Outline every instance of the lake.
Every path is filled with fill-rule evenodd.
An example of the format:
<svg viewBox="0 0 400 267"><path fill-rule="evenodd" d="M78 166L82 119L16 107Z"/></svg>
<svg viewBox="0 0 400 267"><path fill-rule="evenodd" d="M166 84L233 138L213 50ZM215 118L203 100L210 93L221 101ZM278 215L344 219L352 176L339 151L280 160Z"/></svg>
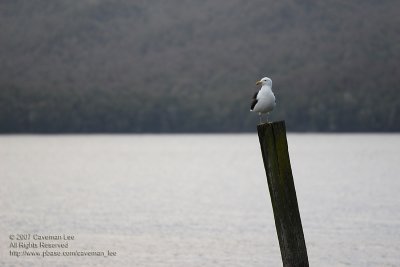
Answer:
<svg viewBox="0 0 400 267"><path fill-rule="evenodd" d="M191 135L0 135L0 266L141 266L148 267L169 266L173 267L202 266L282 266L270 199L257 134L200 134ZM308 253L310 266L400 266L400 134L288 134L288 141L293 173ZM72 236L74 240L64 240L64 236ZM31 247L40 243L45 247Z"/></svg>

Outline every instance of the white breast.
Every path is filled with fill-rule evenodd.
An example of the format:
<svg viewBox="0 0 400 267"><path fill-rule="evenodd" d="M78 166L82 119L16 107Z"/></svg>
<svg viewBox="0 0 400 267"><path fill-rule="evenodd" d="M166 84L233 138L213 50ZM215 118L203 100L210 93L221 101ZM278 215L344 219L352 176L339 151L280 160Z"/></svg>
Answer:
<svg viewBox="0 0 400 267"><path fill-rule="evenodd" d="M275 97L272 91L271 87L265 85L263 86L262 86L258 94L257 95L257 103L254 108L253 110L254 112L267 113L273 110L276 104L275 101Z"/></svg>

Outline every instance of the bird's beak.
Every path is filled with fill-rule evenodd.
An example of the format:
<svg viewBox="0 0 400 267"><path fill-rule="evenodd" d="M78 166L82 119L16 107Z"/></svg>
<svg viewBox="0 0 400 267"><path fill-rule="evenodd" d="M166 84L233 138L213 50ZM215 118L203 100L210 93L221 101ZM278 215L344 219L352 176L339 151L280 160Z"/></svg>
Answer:
<svg viewBox="0 0 400 267"><path fill-rule="evenodd" d="M257 85L263 84L262 83L261 79L260 81L257 81L256 84Z"/></svg>

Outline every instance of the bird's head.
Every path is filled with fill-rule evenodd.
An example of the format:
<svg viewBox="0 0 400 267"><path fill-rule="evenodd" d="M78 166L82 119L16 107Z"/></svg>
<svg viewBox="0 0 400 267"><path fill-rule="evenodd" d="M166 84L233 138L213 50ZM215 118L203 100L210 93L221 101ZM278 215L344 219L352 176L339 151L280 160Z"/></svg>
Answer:
<svg viewBox="0 0 400 267"><path fill-rule="evenodd" d="M272 80L269 78L267 77L265 77L263 78L255 83L257 84L255 85L262 85L262 86L266 85L272 87Z"/></svg>

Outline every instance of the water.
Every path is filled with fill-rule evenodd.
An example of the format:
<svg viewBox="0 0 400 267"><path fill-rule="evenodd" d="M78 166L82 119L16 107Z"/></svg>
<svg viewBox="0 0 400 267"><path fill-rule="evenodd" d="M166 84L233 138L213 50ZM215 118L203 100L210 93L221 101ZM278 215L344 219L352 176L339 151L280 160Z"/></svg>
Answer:
<svg viewBox="0 0 400 267"><path fill-rule="evenodd" d="M150 135L0 136L0 266L181 266L282 266L267 185L256 134L240 135ZM310 266L400 266L400 135L339 135L289 134L288 139L292 166L309 258ZM71 257L56 257L10 256L10 235L20 233L48 235L68 234L76 236L65 251L116 251L118 256L102 257L89 256ZM32 248L27 250L31 252L45 250Z"/></svg>

